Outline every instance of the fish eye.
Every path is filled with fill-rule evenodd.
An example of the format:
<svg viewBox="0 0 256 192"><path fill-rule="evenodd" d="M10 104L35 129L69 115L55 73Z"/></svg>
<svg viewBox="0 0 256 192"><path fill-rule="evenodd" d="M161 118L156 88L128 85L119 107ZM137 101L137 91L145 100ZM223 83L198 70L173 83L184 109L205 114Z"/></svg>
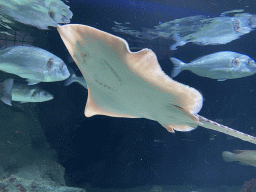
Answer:
<svg viewBox="0 0 256 192"><path fill-rule="evenodd" d="M36 96L38 92L36 89L32 89L31 92L32 92L31 97L36 97Z"/></svg>
<svg viewBox="0 0 256 192"><path fill-rule="evenodd" d="M54 14L55 16L54 12L50 11L48 11L49 16L53 19L54 19Z"/></svg>
<svg viewBox="0 0 256 192"><path fill-rule="evenodd" d="M67 10L66 9L62 9L61 11L61 15L65 17L67 13Z"/></svg>
<svg viewBox="0 0 256 192"><path fill-rule="evenodd" d="M247 64L250 65L251 65L255 62L251 59L249 60L248 60Z"/></svg>

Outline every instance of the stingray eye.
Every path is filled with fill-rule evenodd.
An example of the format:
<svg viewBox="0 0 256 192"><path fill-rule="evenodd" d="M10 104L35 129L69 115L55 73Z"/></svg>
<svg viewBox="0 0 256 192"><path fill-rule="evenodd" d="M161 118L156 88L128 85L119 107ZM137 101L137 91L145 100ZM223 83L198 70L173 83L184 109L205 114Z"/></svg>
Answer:
<svg viewBox="0 0 256 192"><path fill-rule="evenodd" d="M47 63L47 68L51 68L53 65L53 60L51 59L49 59Z"/></svg>

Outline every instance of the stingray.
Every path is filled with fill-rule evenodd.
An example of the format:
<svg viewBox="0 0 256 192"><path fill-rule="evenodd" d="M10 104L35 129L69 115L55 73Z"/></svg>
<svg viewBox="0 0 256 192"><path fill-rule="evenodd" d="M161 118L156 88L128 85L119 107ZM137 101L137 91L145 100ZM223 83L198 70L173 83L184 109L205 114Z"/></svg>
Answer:
<svg viewBox="0 0 256 192"><path fill-rule="evenodd" d="M153 51L147 48L137 52L131 52L126 41L121 38L89 26L76 24L67 24L69 25L58 26L57 29L66 47L86 80L88 88L88 97L84 113L87 118L96 115L102 115L115 117L138 118L145 118L159 122L164 127L170 132L179 131L190 131L199 126L218 131L252 143L256 143L256 138L212 121L197 114L202 109L203 99L201 93L193 88L175 81L163 72Z"/></svg>

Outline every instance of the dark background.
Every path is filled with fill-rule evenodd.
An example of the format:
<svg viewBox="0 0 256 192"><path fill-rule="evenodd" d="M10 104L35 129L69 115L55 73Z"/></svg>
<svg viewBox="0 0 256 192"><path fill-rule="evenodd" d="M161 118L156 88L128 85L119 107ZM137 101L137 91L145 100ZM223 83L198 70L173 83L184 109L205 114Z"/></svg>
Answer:
<svg viewBox="0 0 256 192"><path fill-rule="evenodd" d="M94 116L87 119L84 115L84 110L87 98L87 90L75 83L65 88L62 82L41 85L55 96L54 100L38 104L40 121L50 144L57 151L59 163L66 168L66 177L69 185L77 185L87 182L93 186L102 188L111 187L122 188L148 184L169 184L222 185L226 184L233 185L241 185L246 181L256 176L254 167L244 166L234 163L227 163L222 160L222 151L238 149L255 149L254 145L225 135L217 132L210 131L200 127L190 132L176 132L172 134L166 131L161 125L156 122L145 119L135 119L115 118L103 116ZM160 22L166 22L178 18L201 14L212 16L219 16L221 12L237 9L244 9L252 14L256 14L255 9L256 5L255 1L230 1L215 0L205 1L201 0L195 1L188 0L166 1L89 0L85 1L80 0L70 0L69 5L74 15L71 22L93 26L104 31L117 35L127 40L129 44L136 44L131 37L113 32L114 21L121 22L131 21L131 26L138 30L144 27L152 28ZM216 120L233 128L249 134L255 135L256 121L255 122L256 105L255 96L256 92L255 87L256 76L219 82L215 80L198 76L186 71L184 71L174 79L197 89L204 95L204 105L199 114L212 120ZM233 51L245 54L256 60L255 46L256 40L256 30L243 36L239 39L225 45L201 46L189 43L173 52L169 50L170 41L144 42L139 45L152 48L158 56L159 62L166 74L170 74L173 66L168 57L173 56L183 61L188 62L201 56L220 51ZM45 31L47 40L44 48L60 57L80 75L74 63L68 61L69 55L56 30Z"/></svg>

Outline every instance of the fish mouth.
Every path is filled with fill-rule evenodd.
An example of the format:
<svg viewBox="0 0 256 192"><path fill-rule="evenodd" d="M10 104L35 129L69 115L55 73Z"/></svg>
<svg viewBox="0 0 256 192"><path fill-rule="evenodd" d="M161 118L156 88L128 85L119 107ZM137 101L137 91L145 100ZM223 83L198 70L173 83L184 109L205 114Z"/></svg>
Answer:
<svg viewBox="0 0 256 192"><path fill-rule="evenodd" d="M249 60L246 66L250 71L255 72L256 70L256 65L254 60Z"/></svg>
<svg viewBox="0 0 256 192"><path fill-rule="evenodd" d="M71 11L71 13L67 13L66 10L64 13L66 14L61 14L62 18L61 17L62 23L70 23L70 19L71 19L73 15Z"/></svg>
<svg viewBox="0 0 256 192"><path fill-rule="evenodd" d="M60 68L56 70L58 71L55 71L56 74L60 74L58 75L60 76L64 79L68 78L70 75L70 73L66 65L64 64L66 63L62 63L59 67Z"/></svg>
<svg viewBox="0 0 256 192"><path fill-rule="evenodd" d="M250 71L255 72L256 72L256 66L252 67L247 67Z"/></svg>
<svg viewBox="0 0 256 192"><path fill-rule="evenodd" d="M70 76L70 72L67 70L63 72L63 76L65 79L69 77Z"/></svg>
<svg viewBox="0 0 256 192"><path fill-rule="evenodd" d="M47 99L48 101L53 99L55 97L53 95L49 95L49 97Z"/></svg>
<svg viewBox="0 0 256 192"><path fill-rule="evenodd" d="M250 24L250 25L252 28L256 28L256 16L252 15L249 20Z"/></svg>

